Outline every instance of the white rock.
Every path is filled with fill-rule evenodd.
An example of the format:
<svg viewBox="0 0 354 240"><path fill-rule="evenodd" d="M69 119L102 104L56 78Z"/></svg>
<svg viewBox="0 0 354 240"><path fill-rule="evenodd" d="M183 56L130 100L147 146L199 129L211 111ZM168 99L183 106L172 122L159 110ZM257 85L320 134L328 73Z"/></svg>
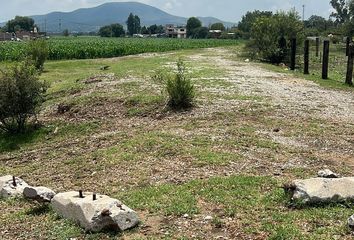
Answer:
<svg viewBox="0 0 354 240"><path fill-rule="evenodd" d="M39 202L50 202L55 195L56 193L50 189L45 187L35 187L27 186L29 187L25 187L23 193L24 197L27 198L38 201Z"/></svg>
<svg viewBox="0 0 354 240"><path fill-rule="evenodd" d="M345 178L315 178L303 180L296 180L291 184L292 188L292 199L300 201L304 203L322 203L337 202L354 200L354 177L349 177Z"/></svg>
<svg viewBox="0 0 354 240"><path fill-rule="evenodd" d="M24 188L28 186L28 184L24 181L21 179L16 177L15 179L16 187L13 183L13 176L9 175L5 175L7 176L0 177L0 197L5 198L20 196L22 197Z"/></svg>
<svg viewBox="0 0 354 240"><path fill-rule="evenodd" d="M211 216L207 216L203 218L205 219L203 220L208 221L213 220L213 217Z"/></svg>
<svg viewBox="0 0 354 240"><path fill-rule="evenodd" d="M139 224L139 219L137 213L117 200L104 195L97 195L97 200L93 201L92 193L84 193L84 198L80 198L78 192L68 192L64 193L59 193L53 198L51 203L55 211L60 215L76 222L87 231L98 232L102 230L107 229L122 231L135 227Z"/></svg>
<svg viewBox="0 0 354 240"><path fill-rule="evenodd" d="M326 170L322 170L318 172L318 177L323 178L339 178L339 175L335 173L328 169L324 169Z"/></svg>
<svg viewBox="0 0 354 240"><path fill-rule="evenodd" d="M352 215L348 220L348 226L352 229L354 229L354 215Z"/></svg>
<svg viewBox="0 0 354 240"><path fill-rule="evenodd" d="M189 215L188 214L184 214L183 217L184 218L189 218Z"/></svg>

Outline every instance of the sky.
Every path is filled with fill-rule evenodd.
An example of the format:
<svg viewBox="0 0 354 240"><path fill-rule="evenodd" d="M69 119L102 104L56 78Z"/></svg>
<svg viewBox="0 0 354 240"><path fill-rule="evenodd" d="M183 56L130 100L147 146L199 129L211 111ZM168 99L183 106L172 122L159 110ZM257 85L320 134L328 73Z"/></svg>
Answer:
<svg viewBox="0 0 354 240"><path fill-rule="evenodd" d="M133 0L140 2L159 8L171 14L184 17L199 16L209 16L216 17L225 21L238 22L245 13L256 9L261 10L269 10L273 11L280 10L287 10L294 8L302 14L302 6L305 5L305 18L315 15L319 15L327 18L332 10L328 0ZM125 2L128 0L41 0L0 0L0 23L13 18L17 15L25 16L46 14L55 11L62 11L66 12L75 10L79 8L84 8L93 7L108 2Z"/></svg>

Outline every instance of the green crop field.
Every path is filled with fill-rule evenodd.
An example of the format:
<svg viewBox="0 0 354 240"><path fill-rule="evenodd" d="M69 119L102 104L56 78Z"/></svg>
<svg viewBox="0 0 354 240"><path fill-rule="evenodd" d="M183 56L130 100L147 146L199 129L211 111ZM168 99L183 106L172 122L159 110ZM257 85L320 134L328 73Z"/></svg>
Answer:
<svg viewBox="0 0 354 240"><path fill-rule="evenodd" d="M205 39L201 40L193 39L153 39L119 38L110 39L112 38L84 37L77 37L75 38L53 38L48 40L49 48L49 59L52 60L77 59L81 59L104 58L124 56L149 52L161 52L184 49L206 48L233 45L240 43L236 40L227 40ZM26 50L26 42L0 42L0 61L15 61L20 60L24 57Z"/></svg>

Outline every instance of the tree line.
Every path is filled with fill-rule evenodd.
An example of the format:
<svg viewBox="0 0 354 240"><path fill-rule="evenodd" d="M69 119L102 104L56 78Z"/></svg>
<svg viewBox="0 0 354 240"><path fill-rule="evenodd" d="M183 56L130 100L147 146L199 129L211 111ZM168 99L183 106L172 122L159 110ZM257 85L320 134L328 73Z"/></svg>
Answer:
<svg viewBox="0 0 354 240"><path fill-rule="evenodd" d="M98 34L102 37L121 37L126 35L132 36L135 34L143 34L148 35L157 34L161 34L165 33L165 27L161 25L157 25L155 24L147 27L145 26L141 27L141 22L139 16L130 13L126 22L127 27L127 31L125 31L123 25L117 23L101 27ZM203 27L202 23L197 17L192 17L188 19L186 27L187 33L187 37L192 38L207 38L209 35L209 30L216 30L225 31L226 29L223 23L215 23L208 27Z"/></svg>
<svg viewBox="0 0 354 240"><path fill-rule="evenodd" d="M306 20L302 21L299 13L293 10L287 12L283 11L279 11L275 13L268 11L259 11L247 12L239 23L237 29L242 38L248 39L247 45L251 56L257 58L274 63L289 63L289 57L290 40L293 38L298 38L298 44L302 44L304 39L309 36L316 37L329 37L334 44L342 41L345 36L352 38L354 34L354 0L330 0L330 3L334 10L328 19L321 16L313 15Z"/></svg>
<svg viewBox="0 0 354 240"><path fill-rule="evenodd" d="M150 26L142 26L139 16L132 13L130 13L125 23L126 23L127 28L126 31L122 24L115 23L101 27L98 32L98 35L102 37L122 37L127 35L132 36L135 34L142 34L146 35L163 34L165 33L165 27L161 25L154 24ZM219 30L225 33L226 29L223 23L215 23L207 27L202 26L202 22L196 17L192 17L188 19L186 27L187 31L187 37L192 38L206 38L211 37L208 30ZM27 32L33 31L35 27L39 30L39 28L35 25L35 21L31 17L17 16L15 18L7 22L5 26L0 29L0 31L6 32L29 31ZM69 36L71 32L67 29L64 29L62 33L64 37L65 36ZM226 33L223 38L227 37ZM235 29L230 29L228 30L232 31Z"/></svg>

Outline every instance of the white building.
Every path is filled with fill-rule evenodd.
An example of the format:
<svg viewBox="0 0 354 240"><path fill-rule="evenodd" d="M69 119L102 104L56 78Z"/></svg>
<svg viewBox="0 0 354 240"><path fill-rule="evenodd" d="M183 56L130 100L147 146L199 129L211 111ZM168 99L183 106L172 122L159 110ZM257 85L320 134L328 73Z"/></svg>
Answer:
<svg viewBox="0 0 354 240"><path fill-rule="evenodd" d="M179 26L175 27L173 24L169 24L165 26L166 30L166 35L170 38L187 38L187 31L185 27L181 27Z"/></svg>

